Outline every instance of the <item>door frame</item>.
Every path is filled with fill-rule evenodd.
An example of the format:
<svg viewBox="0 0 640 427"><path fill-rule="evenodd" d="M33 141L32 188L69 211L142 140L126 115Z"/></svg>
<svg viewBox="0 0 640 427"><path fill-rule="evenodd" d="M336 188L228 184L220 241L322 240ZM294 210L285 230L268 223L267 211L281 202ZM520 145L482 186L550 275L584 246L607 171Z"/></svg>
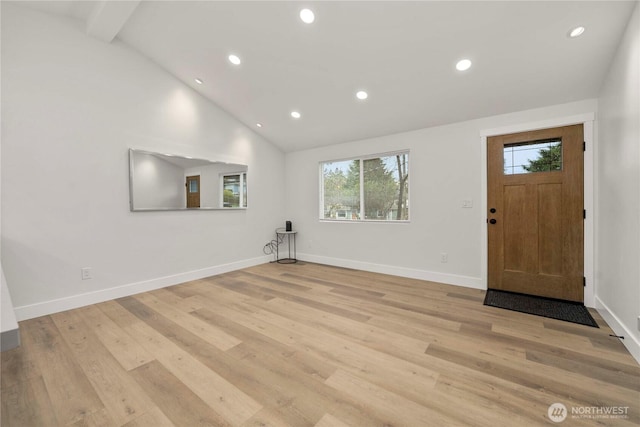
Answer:
<svg viewBox="0 0 640 427"><path fill-rule="evenodd" d="M584 304L588 307L595 307L595 283L594 279L595 243L595 205L594 201L595 189L595 180L594 157L595 153L594 134L594 128L595 112L538 121L521 123L497 128L480 130L481 158L481 218L482 222L481 245L481 277L483 288L488 289L488 231L486 223L488 204L487 165L487 138L492 136L537 130L579 124L583 124L584 140L586 144L586 150L584 154L584 208L587 212L584 224L584 275L586 279L586 285L584 289Z"/></svg>
<svg viewBox="0 0 640 427"><path fill-rule="evenodd" d="M201 207L201 173L196 174L198 175L192 174L185 175L185 189L186 205L187 209L195 209ZM189 207L189 202L189 184L190 178L196 178L198 190L198 206Z"/></svg>

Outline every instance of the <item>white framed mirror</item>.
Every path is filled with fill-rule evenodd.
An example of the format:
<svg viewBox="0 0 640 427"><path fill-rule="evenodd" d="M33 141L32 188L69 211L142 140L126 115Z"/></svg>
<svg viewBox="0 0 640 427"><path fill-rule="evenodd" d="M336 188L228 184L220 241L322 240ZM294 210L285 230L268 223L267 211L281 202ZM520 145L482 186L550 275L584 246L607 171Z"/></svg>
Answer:
<svg viewBox="0 0 640 427"><path fill-rule="evenodd" d="M184 210L247 209L247 175L248 169L246 165L221 162L184 156L133 149L129 149L129 171L130 211Z"/></svg>

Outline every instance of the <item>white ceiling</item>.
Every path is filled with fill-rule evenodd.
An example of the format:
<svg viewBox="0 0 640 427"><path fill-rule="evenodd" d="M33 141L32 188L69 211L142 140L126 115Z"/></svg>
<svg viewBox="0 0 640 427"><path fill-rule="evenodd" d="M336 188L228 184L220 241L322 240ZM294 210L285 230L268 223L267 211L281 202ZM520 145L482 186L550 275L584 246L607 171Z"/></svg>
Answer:
<svg viewBox="0 0 640 427"><path fill-rule="evenodd" d="M396 1L281 1L143 1L119 17L117 39L145 55L285 151L293 151L527 109L596 97L636 2L630 1L533 1L468 2ZM95 10L105 2L63 1L32 2L30 6L88 21L95 20ZM315 11L316 21L308 26L299 19L299 11L306 6ZM469 58L474 64L466 73L455 70L455 63L461 58ZM583 36L571 40L566 33L578 24L587 27ZM226 58L233 52L244 61L238 66L231 65ZM370 94L366 101L357 100L354 93L362 88ZM294 109L303 115L297 121L289 116ZM204 80L202 85L195 84L195 77Z"/></svg>

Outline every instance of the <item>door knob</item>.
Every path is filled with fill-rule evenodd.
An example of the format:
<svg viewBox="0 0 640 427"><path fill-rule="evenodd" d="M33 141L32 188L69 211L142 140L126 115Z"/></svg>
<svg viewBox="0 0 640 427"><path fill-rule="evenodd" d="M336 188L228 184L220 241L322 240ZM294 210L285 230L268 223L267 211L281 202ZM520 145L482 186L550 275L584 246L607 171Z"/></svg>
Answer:
<svg viewBox="0 0 640 427"><path fill-rule="evenodd" d="M489 222L491 223L489 224L496 224L497 220L492 218Z"/></svg>

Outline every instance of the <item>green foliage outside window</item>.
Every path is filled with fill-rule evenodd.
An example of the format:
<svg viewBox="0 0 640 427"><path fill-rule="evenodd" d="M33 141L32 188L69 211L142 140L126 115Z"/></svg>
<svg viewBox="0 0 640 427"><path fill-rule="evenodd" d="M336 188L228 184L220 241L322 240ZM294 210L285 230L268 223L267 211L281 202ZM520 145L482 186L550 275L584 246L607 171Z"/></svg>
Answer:
<svg viewBox="0 0 640 427"><path fill-rule="evenodd" d="M538 152L539 157L534 160L529 160L529 165L523 165L522 168L528 172L540 172L560 170L562 169L562 148L561 143L548 148L540 149Z"/></svg>
<svg viewBox="0 0 640 427"><path fill-rule="evenodd" d="M366 220L408 220L408 153L399 153L387 156L339 162L327 162L322 165L323 197L324 219L362 220L362 214ZM363 170L361 176L361 166Z"/></svg>

